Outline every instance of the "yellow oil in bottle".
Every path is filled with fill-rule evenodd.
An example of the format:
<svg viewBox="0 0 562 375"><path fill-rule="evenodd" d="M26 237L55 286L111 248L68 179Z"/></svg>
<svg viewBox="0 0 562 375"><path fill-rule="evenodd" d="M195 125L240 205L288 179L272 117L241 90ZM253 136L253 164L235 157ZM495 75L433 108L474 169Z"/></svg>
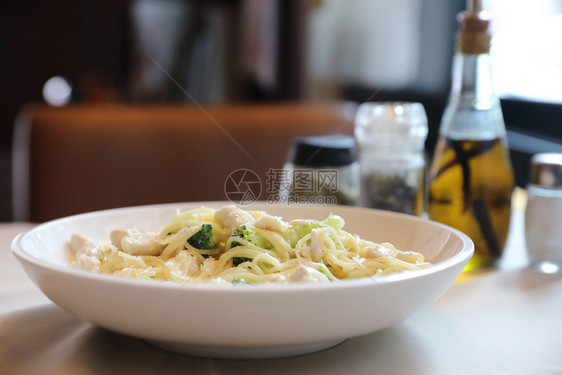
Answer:
<svg viewBox="0 0 562 375"><path fill-rule="evenodd" d="M475 243L475 253L464 271L493 266L500 257L504 248L509 228L511 208L511 196L514 185L514 179L508 154L504 144L499 138L488 140L458 140L442 137L438 143L429 175L428 212L431 219L451 226L467 234Z"/></svg>

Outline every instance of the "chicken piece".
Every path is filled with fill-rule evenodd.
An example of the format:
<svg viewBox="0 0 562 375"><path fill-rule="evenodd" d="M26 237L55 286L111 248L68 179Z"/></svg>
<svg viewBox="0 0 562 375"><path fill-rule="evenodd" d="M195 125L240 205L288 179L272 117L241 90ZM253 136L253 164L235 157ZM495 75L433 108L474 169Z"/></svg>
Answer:
<svg viewBox="0 0 562 375"><path fill-rule="evenodd" d="M215 221L224 227L228 228L231 232L235 230L242 225L246 224L253 221L253 217L249 213L245 211L240 209L233 205L229 205L222 208L215 212Z"/></svg>
<svg viewBox="0 0 562 375"><path fill-rule="evenodd" d="M110 240L112 245L120 249L122 249L121 242L123 238L127 236L132 234L132 230L130 229L115 229L117 230L113 230L110 234Z"/></svg>
<svg viewBox="0 0 562 375"><path fill-rule="evenodd" d="M284 222L281 218L269 215L266 215L261 217L254 222L254 226L257 228L278 232L283 232L289 228L288 224Z"/></svg>
<svg viewBox="0 0 562 375"><path fill-rule="evenodd" d="M325 234L323 230L319 229L314 229L311 231L310 244L310 250L309 250L312 260L317 262L321 260L323 253L322 247L321 242L322 244L322 238Z"/></svg>
<svg viewBox="0 0 562 375"><path fill-rule="evenodd" d="M269 215L264 211L246 211L256 220L264 216Z"/></svg>
<svg viewBox="0 0 562 375"><path fill-rule="evenodd" d="M311 267L300 265L295 270L289 277L289 282L324 282L329 281L326 275Z"/></svg>
<svg viewBox="0 0 562 375"><path fill-rule="evenodd" d="M85 237L80 235L74 234L73 234L70 239L69 245L71 250L74 255L78 255L84 252L85 252L89 251L92 246L95 246L95 243L89 240Z"/></svg>
<svg viewBox="0 0 562 375"><path fill-rule="evenodd" d="M199 269L199 265L196 257L184 251L180 251L176 256L170 259L165 262L165 266L174 281L185 282L192 278Z"/></svg>
<svg viewBox="0 0 562 375"><path fill-rule="evenodd" d="M294 227L299 226L306 226L314 224L312 220L304 219L295 219L290 222L290 225Z"/></svg>
<svg viewBox="0 0 562 375"><path fill-rule="evenodd" d="M81 269L90 270L97 270L101 264L101 260L110 252L110 249L104 249L99 245L81 235L74 234L71 237L69 245L71 250L74 255L74 265Z"/></svg>
<svg viewBox="0 0 562 375"><path fill-rule="evenodd" d="M124 252L133 255L138 256L142 255L157 256L161 254L165 246L158 243L158 234L150 232L143 233L136 229L123 230L119 229L112 232L110 236L113 245L120 249Z"/></svg>
<svg viewBox="0 0 562 375"><path fill-rule="evenodd" d="M199 275L212 275L214 272L216 268L218 263L213 257L208 257L210 258L205 259L199 268L199 271L193 276L197 279ZM205 281L213 280L212 279L212 278L208 280Z"/></svg>
<svg viewBox="0 0 562 375"><path fill-rule="evenodd" d="M286 283L287 281L286 277L282 275L275 275L267 282L270 283Z"/></svg>
<svg viewBox="0 0 562 375"><path fill-rule="evenodd" d="M372 244L374 245L368 247L365 249L366 255L366 257L371 258L387 257L391 257L394 256L394 252L389 248L385 246L378 244Z"/></svg>
<svg viewBox="0 0 562 375"><path fill-rule="evenodd" d="M424 258L422 254L412 251L397 251L396 258L404 261L412 263L423 262Z"/></svg>

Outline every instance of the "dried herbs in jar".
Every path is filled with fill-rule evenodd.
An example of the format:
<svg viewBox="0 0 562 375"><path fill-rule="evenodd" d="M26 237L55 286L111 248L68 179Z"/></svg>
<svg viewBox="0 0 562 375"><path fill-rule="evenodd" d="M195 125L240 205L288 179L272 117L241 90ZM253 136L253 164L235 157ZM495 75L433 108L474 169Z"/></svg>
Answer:
<svg viewBox="0 0 562 375"><path fill-rule="evenodd" d="M361 205L367 207L393 211L419 216L424 212L425 192L425 164L424 145L428 130L426 114L422 105L418 103L365 103L360 107L355 120L355 135L359 144L361 184Z"/></svg>

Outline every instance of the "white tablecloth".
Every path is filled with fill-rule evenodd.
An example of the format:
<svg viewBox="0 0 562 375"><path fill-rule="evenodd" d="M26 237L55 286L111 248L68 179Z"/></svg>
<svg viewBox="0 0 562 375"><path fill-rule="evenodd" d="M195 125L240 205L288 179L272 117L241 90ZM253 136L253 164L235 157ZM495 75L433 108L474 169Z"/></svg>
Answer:
<svg viewBox="0 0 562 375"><path fill-rule="evenodd" d="M32 226L28 224L0 224L0 374L120 374L172 374L187 373L210 374L493 374L562 374L562 276L540 274L526 267L522 229L522 212L519 208L515 213L507 249L499 269L489 270L461 277L436 303L399 324L366 336L347 340L339 346L314 354L284 359L243 361L203 359L165 352L137 339L101 329L75 318L52 304L27 278L10 252L10 243L14 235Z"/></svg>

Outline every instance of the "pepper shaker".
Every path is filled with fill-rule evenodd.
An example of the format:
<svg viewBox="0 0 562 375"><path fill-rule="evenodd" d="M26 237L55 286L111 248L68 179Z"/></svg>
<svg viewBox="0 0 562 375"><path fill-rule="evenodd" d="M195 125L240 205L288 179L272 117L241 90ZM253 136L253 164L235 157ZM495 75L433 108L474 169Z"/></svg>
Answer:
<svg viewBox="0 0 562 375"><path fill-rule="evenodd" d="M531 170L529 183L527 187L528 197L525 218L525 231L527 251L531 266L545 273L555 273L562 270L562 153L541 153L533 156L531 160Z"/></svg>
<svg viewBox="0 0 562 375"><path fill-rule="evenodd" d="M427 116L421 103L392 102L382 103L374 102L361 105L355 119L355 136L359 145L361 182L361 206L400 212L419 216L423 213L425 202L425 158L424 151L425 141L428 133Z"/></svg>

